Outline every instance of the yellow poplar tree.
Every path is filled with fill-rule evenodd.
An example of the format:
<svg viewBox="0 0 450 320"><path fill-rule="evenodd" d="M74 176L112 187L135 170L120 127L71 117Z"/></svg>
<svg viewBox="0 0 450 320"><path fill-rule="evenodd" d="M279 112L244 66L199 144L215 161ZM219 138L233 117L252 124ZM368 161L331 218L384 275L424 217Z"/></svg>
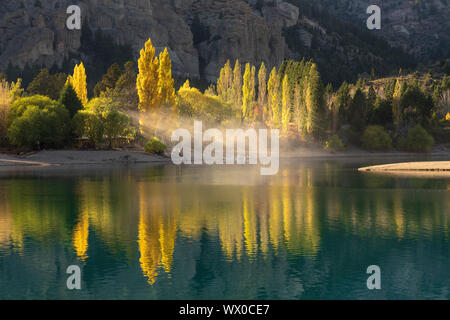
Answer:
<svg viewBox="0 0 450 320"><path fill-rule="evenodd" d="M280 120L279 99L279 85L280 87L279 79L276 68L274 67L271 72L269 78L267 87L268 89L268 102L270 109L272 113L271 117L272 123L275 127L279 127Z"/></svg>
<svg viewBox="0 0 450 320"><path fill-rule="evenodd" d="M254 112L256 96L256 78L255 80L256 74L256 70L255 66L252 66L251 69L250 77L249 82L249 109L251 117L254 117Z"/></svg>
<svg viewBox="0 0 450 320"><path fill-rule="evenodd" d="M399 124L401 116L400 107L400 101L402 93L402 83L397 79L393 95L393 108L394 122L397 126Z"/></svg>
<svg viewBox="0 0 450 320"><path fill-rule="evenodd" d="M170 57L166 47L165 50L160 54L159 59L158 86L158 101L162 104L167 105L171 105L175 104L175 97L174 80L172 76L172 69Z"/></svg>
<svg viewBox="0 0 450 320"><path fill-rule="evenodd" d="M251 72L250 63L245 64L244 79L242 87L242 119L247 119L248 117L250 106L250 82Z"/></svg>
<svg viewBox="0 0 450 320"><path fill-rule="evenodd" d="M313 120L312 116L313 114L312 109L313 111L313 104L311 87L312 86L308 85L306 91L306 95L305 100L307 113L306 128L307 133L310 134L312 133Z"/></svg>
<svg viewBox="0 0 450 320"><path fill-rule="evenodd" d="M87 92L87 80L85 68L82 62L80 62L80 64L75 66L74 69L73 76L69 75L68 79L67 80L72 86L78 97L84 106L88 103Z"/></svg>
<svg viewBox="0 0 450 320"><path fill-rule="evenodd" d="M289 126L290 120L290 106L291 104L290 91L287 73L283 78L282 85L282 127L283 131L287 132Z"/></svg>
<svg viewBox="0 0 450 320"><path fill-rule="evenodd" d="M260 115L261 120L266 120L267 108L267 70L265 66L264 62L262 62L258 74L258 106L262 114Z"/></svg>
<svg viewBox="0 0 450 320"><path fill-rule="evenodd" d="M138 61L139 72L137 76L137 88L139 99L139 109L144 112L155 108L159 105L158 96L159 63L158 59L155 55L155 49L152 44L151 39L149 39L145 44L145 48L140 51L140 57Z"/></svg>
<svg viewBox="0 0 450 320"><path fill-rule="evenodd" d="M227 60L225 66L221 69L219 78L217 82L217 91L218 95L222 98L223 101L229 102L230 98L230 91L232 87L233 83L233 73L230 64L230 60Z"/></svg>
<svg viewBox="0 0 450 320"><path fill-rule="evenodd" d="M242 75L241 68L239 60L236 60L235 66L233 72L233 77L232 96L232 100L234 105L236 109L241 108L242 104Z"/></svg>

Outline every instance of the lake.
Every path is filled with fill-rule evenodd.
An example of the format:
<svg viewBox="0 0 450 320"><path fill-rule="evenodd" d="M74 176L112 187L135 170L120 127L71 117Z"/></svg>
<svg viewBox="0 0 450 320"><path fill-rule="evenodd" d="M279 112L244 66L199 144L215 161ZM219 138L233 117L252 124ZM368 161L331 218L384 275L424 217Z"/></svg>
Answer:
<svg viewBox="0 0 450 320"><path fill-rule="evenodd" d="M278 176L261 176L258 166L193 166L177 167L169 165L147 167L33 168L4 170L0 172L0 299L450 299L450 181L445 179L401 177L358 172L357 167L398 161L402 159L363 160L301 160L292 159L282 161ZM80 266L82 273L82 290L68 290L66 268L71 265ZM369 275L365 272L371 264L381 268L381 290L368 290L366 282Z"/></svg>

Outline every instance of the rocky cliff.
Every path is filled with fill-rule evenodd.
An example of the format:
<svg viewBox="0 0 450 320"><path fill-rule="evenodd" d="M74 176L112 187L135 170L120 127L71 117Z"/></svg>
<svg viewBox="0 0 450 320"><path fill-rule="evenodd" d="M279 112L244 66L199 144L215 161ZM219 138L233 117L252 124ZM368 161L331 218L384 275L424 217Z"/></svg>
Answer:
<svg viewBox="0 0 450 320"><path fill-rule="evenodd" d="M282 1L265 1L258 10L254 8L252 1L236 0L42 0L27 0L17 1L1 0L0 13L0 70L4 70L9 62L23 68L26 63L50 67L54 65L60 66L71 54L80 51L82 31L66 29L67 7L72 4L77 4L81 7L83 26L95 30L101 29L104 33L112 37L116 43L130 45L136 58L147 39L151 37L154 45L160 50L168 46L173 61L174 73L181 76L202 77L212 80L216 78L219 67L228 59L239 59L257 64L263 61L270 65L279 64L286 56L286 45L282 33L282 28L296 23L299 15L297 7Z"/></svg>
<svg viewBox="0 0 450 320"><path fill-rule="evenodd" d="M367 17L366 10L368 6L373 4L378 5L381 9L382 23L381 30L377 31L384 38L393 46L400 46L407 52L424 61L450 57L450 2L447 0L400 0L394 1L372 0L317 0L316 3L338 17L350 21L364 29ZM288 0L298 5L305 0Z"/></svg>

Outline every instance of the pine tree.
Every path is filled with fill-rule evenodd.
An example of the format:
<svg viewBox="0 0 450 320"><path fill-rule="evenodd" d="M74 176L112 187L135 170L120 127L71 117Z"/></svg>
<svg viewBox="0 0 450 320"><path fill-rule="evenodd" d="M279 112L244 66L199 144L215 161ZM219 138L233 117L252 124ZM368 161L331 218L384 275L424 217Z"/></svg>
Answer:
<svg viewBox="0 0 450 320"><path fill-rule="evenodd" d="M144 112L157 108L159 106L158 95L159 62L157 57L155 57L155 49L152 44L151 39L149 39L145 44L145 48L140 51L140 57L138 61L138 65L139 71L136 82L139 99L139 109Z"/></svg>
<svg viewBox="0 0 450 320"><path fill-rule="evenodd" d="M269 78L267 87L268 89L268 102L271 112L271 119L272 125L277 129L280 125L281 117L280 112L279 93L280 81L277 72L276 68L274 67L271 72Z"/></svg>
<svg viewBox="0 0 450 320"><path fill-rule="evenodd" d="M168 106L172 106L175 102L175 97L174 80L172 76L172 70L170 56L166 47L165 50L160 54L159 59L160 67L159 65L158 88L158 101L162 104Z"/></svg>
<svg viewBox="0 0 450 320"><path fill-rule="evenodd" d="M83 109L83 106L75 91L70 83L67 83L62 90L60 94L59 102L66 107L70 114L71 119L78 111Z"/></svg>
<svg viewBox="0 0 450 320"><path fill-rule="evenodd" d="M88 101L87 94L87 90L86 73L85 68L82 62L80 62L80 64L75 66L73 75L68 77L68 81L72 86L83 105L84 106L86 105Z"/></svg>
<svg viewBox="0 0 450 320"><path fill-rule="evenodd" d="M349 122L354 129L360 132L363 130L366 125L367 119L367 104L366 97L363 91L359 87L355 93L353 98L350 104L349 111Z"/></svg>
<svg viewBox="0 0 450 320"><path fill-rule="evenodd" d="M265 120L267 120L266 117L268 113L267 106L267 70L265 66L264 62L262 62L258 74L258 107L261 113L260 119L264 121Z"/></svg>
<svg viewBox="0 0 450 320"><path fill-rule="evenodd" d="M290 108L291 104L290 91L287 74L286 74L283 79L282 84L282 128L284 132L287 132L289 128L290 118L291 112Z"/></svg>
<svg viewBox="0 0 450 320"><path fill-rule="evenodd" d="M342 121L346 121L347 117L348 110L351 100L350 93L350 89L348 83L344 81L336 93L336 105L337 113L339 114L339 118L338 120ZM338 128L339 124L336 124L335 128Z"/></svg>

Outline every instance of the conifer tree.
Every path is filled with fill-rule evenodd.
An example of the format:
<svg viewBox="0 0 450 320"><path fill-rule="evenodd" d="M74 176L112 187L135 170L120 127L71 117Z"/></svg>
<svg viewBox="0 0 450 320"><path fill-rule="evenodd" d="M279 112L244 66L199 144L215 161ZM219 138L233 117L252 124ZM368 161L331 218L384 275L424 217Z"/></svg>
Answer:
<svg viewBox="0 0 450 320"><path fill-rule="evenodd" d="M70 117L73 118L73 117L78 111L83 109L83 106L75 91L70 83L67 83L62 90L60 94L59 102L66 107L70 114Z"/></svg>
<svg viewBox="0 0 450 320"><path fill-rule="evenodd" d="M145 44L145 48L140 51L140 56L138 63L139 72L137 76L137 88L139 99L139 109L144 112L154 109L159 106L158 95L159 62L157 57L155 57L155 49L152 44L151 39L149 39Z"/></svg>
<svg viewBox="0 0 450 320"><path fill-rule="evenodd" d="M158 100L161 104L169 106L173 105L175 102L175 97L174 80L172 76L172 69L170 57L166 47L165 50L160 54L159 59L160 67L159 65L158 80Z"/></svg>

